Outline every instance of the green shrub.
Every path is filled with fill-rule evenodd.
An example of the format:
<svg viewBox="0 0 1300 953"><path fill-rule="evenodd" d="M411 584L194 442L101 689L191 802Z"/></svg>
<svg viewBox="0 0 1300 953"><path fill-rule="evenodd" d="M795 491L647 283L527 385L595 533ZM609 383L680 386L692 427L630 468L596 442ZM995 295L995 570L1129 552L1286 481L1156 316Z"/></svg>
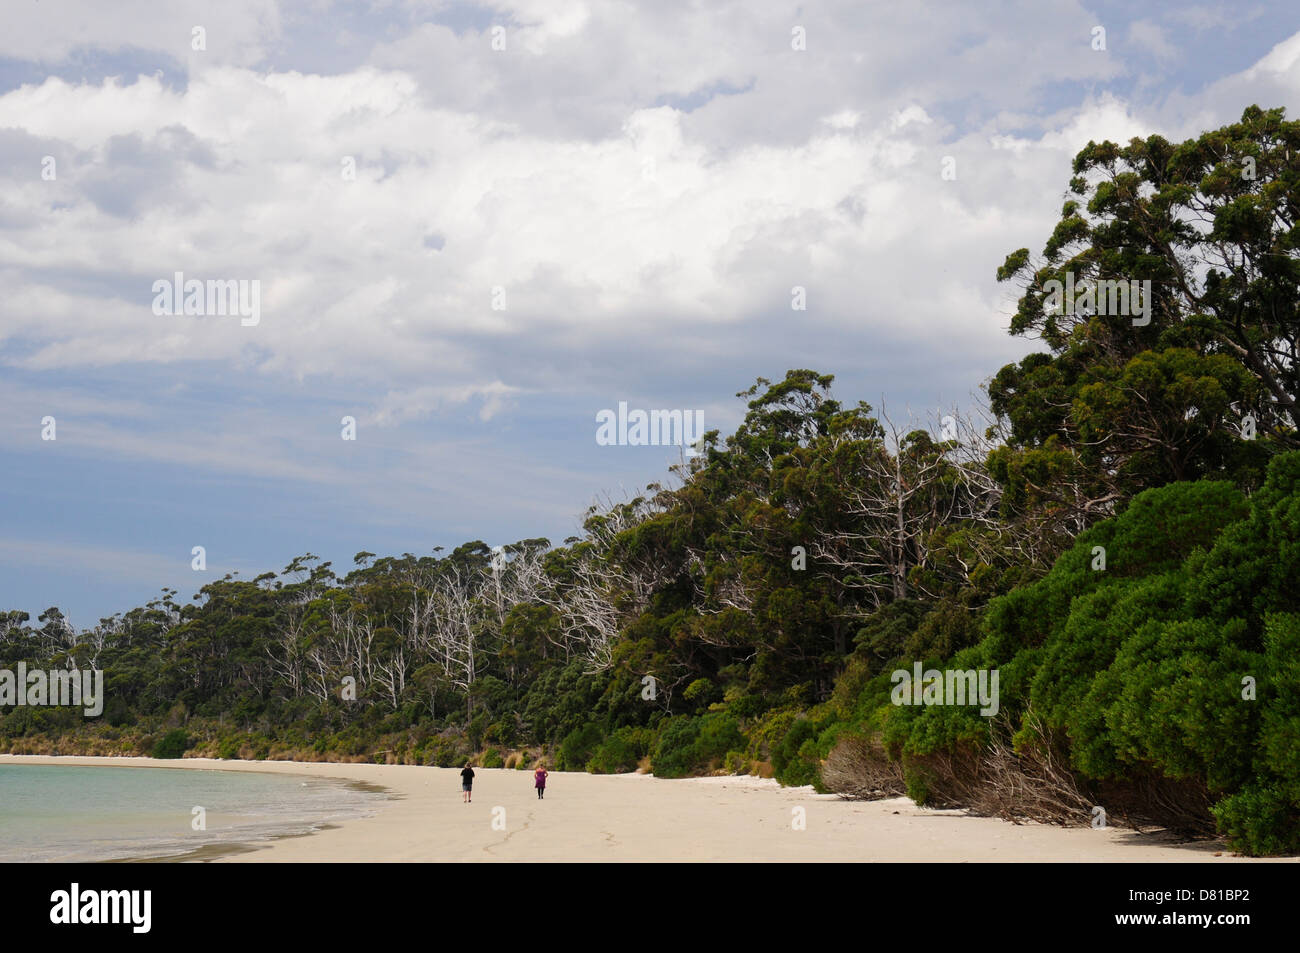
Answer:
<svg viewBox="0 0 1300 953"><path fill-rule="evenodd" d="M516 743L518 734L513 719L493 722L486 730L484 737L485 741L491 744L500 745L507 748L512 746Z"/></svg>
<svg viewBox="0 0 1300 953"><path fill-rule="evenodd" d="M701 678L693 681L686 687L682 696L685 701L693 703L697 713L705 711L710 703L722 697L722 692L712 681L706 678Z"/></svg>
<svg viewBox="0 0 1300 953"><path fill-rule="evenodd" d="M624 773L634 771L642 758L648 753L652 733L647 729L630 726L624 726L605 739L597 748L586 766L586 771L601 774Z"/></svg>
<svg viewBox="0 0 1300 953"><path fill-rule="evenodd" d="M1031 708L1054 738L1068 739L1065 755L1082 784L1149 778L1160 789L1202 792L1210 811L1189 811L1138 791L1110 803L1136 817L1209 834L1216 826L1236 851L1258 855L1300 852L1300 616L1295 578L1300 571L1300 453L1276 457L1264 485L1248 502L1231 484L1206 480L1173 484L1140 493L1121 514L1083 533L1046 576L992 601L983 619L984 641L933 668L998 668L1001 712L1025 733ZM954 758L955 753L980 751L989 727L970 707L934 706L881 712L882 737L890 757L902 759L908 794L920 803L947 801L952 793L977 782L978 757ZM783 783L797 783L816 748L807 743L808 730L797 721L773 745L773 762ZM873 681L863 689L859 712L878 702L880 692ZM1106 548L1106 569L1093 569L1094 546ZM1258 685L1255 697L1244 686Z"/></svg>
<svg viewBox="0 0 1300 953"><path fill-rule="evenodd" d="M184 755L185 751L189 749L191 742L185 730L181 728L176 728L167 732L153 747L152 757L156 759L179 759Z"/></svg>
<svg viewBox="0 0 1300 953"><path fill-rule="evenodd" d="M463 764L463 758L458 746L447 739L442 739L434 747L434 763L439 767L446 768L457 767Z"/></svg>
<svg viewBox="0 0 1300 953"><path fill-rule="evenodd" d="M1294 805L1276 786L1265 786L1252 783L1237 793L1222 800L1212 808L1216 820L1230 847L1244 854L1259 856L1300 853L1300 822Z"/></svg>
<svg viewBox="0 0 1300 953"><path fill-rule="evenodd" d="M668 721L662 729L651 762L652 771L658 777L683 777L715 769L723 764L729 751L745 748L748 743L734 716L726 712L714 712L701 716L678 716Z"/></svg>
<svg viewBox="0 0 1300 953"><path fill-rule="evenodd" d="M772 748L771 758L775 777L784 785L798 786L812 783L816 773L816 765L807 762L800 758L799 753L801 745L818 734L816 724L808 717L797 717Z"/></svg>
<svg viewBox="0 0 1300 953"><path fill-rule="evenodd" d="M695 759L699 766L713 768L722 764L728 751L746 748L747 740L740 730L737 718L728 712L713 712L703 716L700 725L700 731L695 747Z"/></svg>
<svg viewBox="0 0 1300 953"><path fill-rule="evenodd" d="M571 731L560 744L556 766L558 770L582 771L603 739L603 733L598 725L588 722L582 726Z"/></svg>
<svg viewBox="0 0 1300 953"><path fill-rule="evenodd" d="M747 754L741 751L731 751L727 753L724 762L724 767L729 774L738 775L748 774L752 773L752 763Z"/></svg>
<svg viewBox="0 0 1300 953"><path fill-rule="evenodd" d="M480 760L480 766L484 768L500 768L504 766L504 762L501 753L495 748L488 748L483 754Z"/></svg>
<svg viewBox="0 0 1300 953"><path fill-rule="evenodd" d="M658 778L677 778L689 776L694 765L694 748L700 732L700 718L692 716L675 716L663 724L651 759L651 771Z"/></svg>

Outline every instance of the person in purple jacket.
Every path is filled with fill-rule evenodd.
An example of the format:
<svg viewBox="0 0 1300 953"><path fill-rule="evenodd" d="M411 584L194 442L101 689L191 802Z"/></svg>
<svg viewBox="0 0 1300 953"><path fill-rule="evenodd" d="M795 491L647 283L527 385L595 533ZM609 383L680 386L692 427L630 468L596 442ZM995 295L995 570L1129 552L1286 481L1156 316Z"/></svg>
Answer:
<svg viewBox="0 0 1300 953"><path fill-rule="evenodd" d="M543 799L546 783L548 773L543 764L539 762L534 775L535 783L538 799Z"/></svg>

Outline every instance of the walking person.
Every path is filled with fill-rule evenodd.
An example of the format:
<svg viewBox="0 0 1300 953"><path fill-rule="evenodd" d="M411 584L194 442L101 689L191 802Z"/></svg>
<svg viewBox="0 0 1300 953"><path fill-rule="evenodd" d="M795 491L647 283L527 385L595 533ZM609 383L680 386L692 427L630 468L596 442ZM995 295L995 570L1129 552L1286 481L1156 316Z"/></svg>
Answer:
<svg viewBox="0 0 1300 953"><path fill-rule="evenodd" d="M541 762L539 763L534 774L535 783L538 799L543 799L546 783L548 773Z"/></svg>
<svg viewBox="0 0 1300 953"><path fill-rule="evenodd" d="M462 783L463 803L472 803L472 786L474 775L475 774L471 766L471 762L467 761L465 766L461 772Z"/></svg>

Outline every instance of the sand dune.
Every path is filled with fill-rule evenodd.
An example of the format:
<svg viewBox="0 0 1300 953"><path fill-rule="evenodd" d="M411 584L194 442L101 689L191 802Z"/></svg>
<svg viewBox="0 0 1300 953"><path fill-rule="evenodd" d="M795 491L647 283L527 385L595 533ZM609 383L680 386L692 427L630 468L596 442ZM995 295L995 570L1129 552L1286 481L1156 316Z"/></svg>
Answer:
<svg viewBox="0 0 1300 953"><path fill-rule="evenodd" d="M385 786L395 798L379 802L376 816L348 821L309 836L277 840L254 850L221 858L222 862L311 861L829 861L1234 862L1219 843L1184 844L1161 834L1138 834L1125 828L1069 829L964 816L961 812L925 810L902 798L878 802L848 802L804 788L782 788L774 781L743 777L667 780L638 775L599 776L552 771L545 801L536 800L530 772L478 769L472 805L461 804L458 770L428 767L280 762L240 762L194 759L166 762L143 758L0 757L0 763L51 763L255 771L342 778ZM801 808L806 828L794 829Z"/></svg>

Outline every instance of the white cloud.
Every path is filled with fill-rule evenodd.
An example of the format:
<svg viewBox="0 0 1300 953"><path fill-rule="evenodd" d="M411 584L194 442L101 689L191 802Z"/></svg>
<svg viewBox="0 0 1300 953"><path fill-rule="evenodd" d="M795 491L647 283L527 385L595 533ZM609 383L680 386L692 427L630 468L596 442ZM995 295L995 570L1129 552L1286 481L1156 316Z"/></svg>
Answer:
<svg viewBox="0 0 1300 953"><path fill-rule="evenodd" d="M627 345L650 360L667 360L674 328L720 327L787 310L793 284L808 289L810 319L820 330L873 328L898 339L998 350L1004 317L989 286L997 255L1048 232L1057 208L1042 199L1063 190L1071 154L1090 139L1126 140L1169 122L1108 94L1049 116L1037 133L1007 132L995 121L958 135L919 104L829 111L801 140L717 147L697 137L693 117L670 107L628 108L619 127L595 139L547 135L432 102L417 73L364 67L331 77L218 65L199 72L182 91L150 78L75 85L55 79L0 95L0 124L68 149L57 182L41 181L35 155L26 176L13 180L9 211L21 224L0 233L12 304L0 319L0 337L31 345L6 359L31 370L208 359L299 380L323 375L385 384L417 399L406 410L384 397L370 410L377 422L410 419L477 394L489 420L526 384L493 365L502 342L535 342L535 354L559 370L569 349ZM235 319L158 317L149 312L152 281L177 271L189 277L255 279L262 283L262 322L245 328ZM519 16L558 41L609 25L581 3L519 7ZM1300 34L1218 89L1296 87ZM958 181L941 181L939 162L949 154L957 160ZM124 142L139 172L136 180L120 179ZM126 185L110 204L101 197L105 181ZM1132 30L1158 47L1163 35L1138 24ZM345 156L356 159L356 181L340 174ZM504 290L506 310L493 310L494 289Z"/></svg>
<svg viewBox="0 0 1300 953"><path fill-rule="evenodd" d="M861 118L861 114L855 111L849 110L842 110L832 115L824 117L822 121L834 129L842 130L855 128L858 124Z"/></svg>
<svg viewBox="0 0 1300 953"><path fill-rule="evenodd" d="M477 419L488 421L499 415L512 397L524 393L524 389L507 385L498 380L482 386L453 387L426 385L399 392L390 392L380 400L372 416L373 422L381 426L391 426L407 420L420 419L449 405L463 404L476 398L482 400Z"/></svg>
<svg viewBox="0 0 1300 953"><path fill-rule="evenodd" d="M421 2L375 3L375 15L413 15L415 26L378 27L366 63L320 74L280 61L287 15L270 0L233 0L227 22L208 24L208 56L186 50L201 5L181 2L149 20L141 2L108 9L87 0L64 5L78 25L60 35L45 4L0 41L0 55L57 60L83 50L166 54L190 71L185 84L150 76L76 82L54 79L1 93L0 362L23 376L70 380L93 371L139 379L139 392L102 401L78 387L7 386L0 435L7 449L32 453L36 419L60 407L60 453L179 466L227 480L235 475L341 497L370 524L402 524L436 497L445 519L471 524L484 513L523 520L574 512L587 492L629 476L590 451L594 409L625 399L647 406L693 406L795 365L854 375L893 396L891 384L961 396L1027 345L1004 334L1017 291L993 280L1007 251L1040 246L1055 224L1074 153L1089 141L1159 133L1178 139L1235 119L1247 103L1290 103L1300 89L1300 35L1285 39L1248 69L1157 100L1145 84L1123 97L1103 89L1134 62L1089 49L1093 16L1082 4L1008 0L985 10L958 3L869 9L846 0L805 9L689 3L495 2L486 13ZM152 282L179 271L190 277L260 280L262 321L152 315ZM1187 38L1171 18L1131 23L1127 36L1159 60ZM339 413L362 422L357 448L338 440ZM707 404L706 427L735 423L737 407ZM490 23L507 25L508 51L490 50ZM189 376L204 397L160 390ZM807 27L808 50L789 49L793 24ZM236 399L252 382L261 402L257 414ZM59 158L56 181L39 177L44 154ZM808 311L790 310L794 285L806 289ZM956 159L956 181L940 177L944 156ZM343 178L345 158L355 159L356 181Z"/></svg>
<svg viewBox="0 0 1300 953"><path fill-rule="evenodd" d="M426 106L408 76L365 70L330 78L220 68L196 77L184 93L162 89L154 80L76 88L56 81L0 97L0 121L100 157L119 135L139 136L147 148L166 153L164 139L180 126L215 159L205 166L177 159L185 202L147 201L133 219L103 211L77 189L96 161L68 169L58 183L22 182L17 198L38 241L12 230L1 246L31 276L68 270L120 276L116 299L29 280L18 287L23 316L5 321L4 333L31 338L40 345L20 362L32 369L131 361L170 362L195 356L247 363L296 377L323 373L409 381L432 372L458 386L487 386L481 366L501 335L597 341L614 336L647 344L673 324L730 323L787 302L791 281L845 307L817 309L818 320L832 325L861 320L848 302L887 289L896 265L875 266L906 248L912 271L933 272L932 235L914 222L943 218L945 251L971 226L983 234L1004 195L996 190L942 188L937 161L953 147L918 109L902 113L913 121L870 127L839 113L828 130L796 145L767 145L719 154L683 134L681 112L665 107L633 111L618 134L593 143L547 139ZM158 318L148 311L152 281L177 271L188 277L258 279L262 284L262 322L251 329L229 319ZM609 325L608 316L654 310L654 329ZM970 137L961 143L963 161L977 166L990 147ZM348 154L357 157L357 181L344 181L338 167ZM493 288L505 289L507 309L491 309ZM70 208L50 214L51 192ZM958 318L938 311L932 320L957 325ZM424 241L432 231L443 241L436 251ZM907 308L926 308L908 293Z"/></svg>
<svg viewBox="0 0 1300 953"><path fill-rule="evenodd" d="M1300 60L1300 33L1284 39L1271 49L1269 53L1253 66L1241 74L1241 79L1248 82L1267 77L1271 79L1278 76L1294 77L1297 64Z"/></svg>
<svg viewBox="0 0 1300 953"><path fill-rule="evenodd" d="M920 123L930 125L933 121L923 108L914 104L896 112L892 120L891 125L894 130L899 130L911 123Z"/></svg>
<svg viewBox="0 0 1300 953"><path fill-rule="evenodd" d="M204 0L170 0L162 5L151 0L116 0L108 4L95 0L61 0L57 3L26 3L20 15L10 8L0 35L0 56L49 62L61 61L75 52L90 49L112 52L133 49L164 51L193 69L212 63L251 64L259 60L280 35L280 0L223 0L218 8ZM195 51L193 30L197 25L206 29L205 50Z"/></svg>
<svg viewBox="0 0 1300 953"><path fill-rule="evenodd" d="M1149 19L1141 19L1130 24L1128 33L1129 39L1134 45L1148 51L1158 62L1166 62L1176 58L1180 53L1171 41L1165 28Z"/></svg>

